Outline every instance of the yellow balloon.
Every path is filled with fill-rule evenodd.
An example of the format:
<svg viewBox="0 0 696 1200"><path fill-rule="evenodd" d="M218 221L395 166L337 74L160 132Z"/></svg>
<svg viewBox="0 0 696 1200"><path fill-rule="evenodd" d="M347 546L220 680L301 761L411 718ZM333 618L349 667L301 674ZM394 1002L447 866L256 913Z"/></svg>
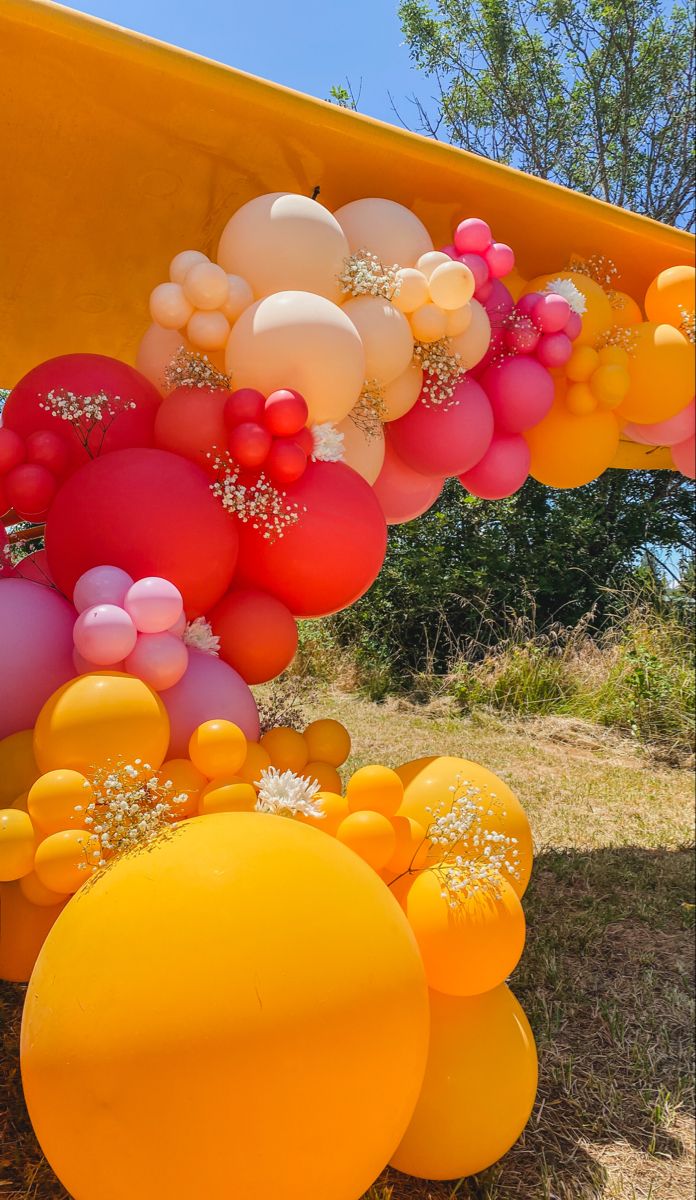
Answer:
<svg viewBox="0 0 696 1200"><path fill-rule="evenodd" d="M41 881L35 871L30 872L18 881L19 887L24 897L29 903L43 907L54 907L67 901L69 895L65 893L58 893L46 887Z"/></svg>
<svg viewBox="0 0 696 1200"><path fill-rule="evenodd" d="M530 473L534 478L550 487L563 488L576 488L600 476L611 464L618 450L620 428L614 413L600 407L583 415L576 415L566 406L564 390L559 387L554 405L541 422L523 433L531 450ZM587 385L575 384L576 389Z"/></svg>
<svg viewBox="0 0 696 1200"><path fill-rule="evenodd" d="M473 312L470 301L465 305L446 312L446 337L456 337L466 332L471 324Z"/></svg>
<svg viewBox="0 0 696 1200"><path fill-rule="evenodd" d="M429 233L418 217L408 208L391 200L379 198L363 198L342 206L334 214L347 238L351 255L365 249L377 256L385 266L415 267L420 256L434 249Z"/></svg>
<svg viewBox="0 0 696 1200"><path fill-rule="evenodd" d="M690 402L695 390L693 347L681 333L671 325L646 322L632 329L635 341L629 353L627 365L630 381L628 392L617 411L627 420L645 424L656 423L675 415Z"/></svg>
<svg viewBox="0 0 696 1200"><path fill-rule="evenodd" d="M21 810L14 808L0 809L0 881L5 882L17 880L32 870L36 845L35 831L29 815Z"/></svg>
<svg viewBox="0 0 696 1200"><path fill-rule="evenodd" d="M232 722L222 719L206 721L195 729L189 740L189 756L196 769L209 779L226 774L235 774L242 765L246 757L247 747L246 737L240 728Z"/></svg>
<svg viewBox="0 0 696 1200"><path fill-rule="evenodd" d="M308 746L301 734L292 728L286 727L276 727L263 734L260 740L261 747L269 754L272 765L281 771L290 770L298 774L302 773L309 760Z"/></svg>
<svg viewBox="0 0 696 1200"><path fill-rule="evenodd" d="M343 310L324 297L300 291L282 291L256 302L242 314L234 326L227 344L225 363L235 388L255 387L266 395L280 388L293 388L301 393L309 407L309 423L338 422L355 406L366 378L364 349L358 331Z"/></svg>
<svg viewBox="0 0 696 1200"><path fill-rule="evenodd" d="M40 771L68 768L86 773L120 759L130 764L140 758L156 770L164 760L170 736L169 721L166 710L158 695L141 680L124 674L102 673L84 675L66 683L51 696L40 711L34 731L34 751Z"/></svg>
<svg viewBox="0 0 696 1200"><path fill-rule="evenodd" d="M387 817L376 811L351 811L341 822L336 833L337 839L352 850L376 871L380 871L384 869L394 853L396 842L396 836L393 826Z"/></svg>
<svg viewBox="0 0 696 1200"><path fill-rule="evenodd" d="M450 812L456 793L451 791L452 786L478 789L473 794L484 810L481 815L481 829L485 832L501 833L515 840L517 871L508 880L521 899L531 876L533 861L533 842L529 822L520 802L507 784L490 770L469 760L451 756L430 756L411 761L398 768L397 772L404 785L404 799L398 814L417 820L426 831L436 815L445 815ZM430 854L430 862L437 862L443 853L435 846ZM466 853L459 845L456 852Z"/></svg>
<svg viewBox="0 0 696 1200"><path fill-rule="evenodd" d="M341 778L336 768L329 764L319 761L309 761L302 770L302 777L317 783L322 792L333 793L340 793L342 788Z"/></svg>
<svg viewBox="0 0 696 1200"><path fill-rule="evenodd" d="M381 471L385 455L385 441L384 434L380 426L367 432L349 416L337 425L338 431L343 434L343 456L345 463L359 474L371 485L375 482Z"/></svg>
<svg viewBox="0 0 696 1200"><path fill-rule="evenodd" d="M201 771L188 759L172 759L163 763L158 773L160 779L165 786L170 782L169 795L173 798L180 795L186 796L186 800L172 805L172 809L179 819L184 819L197 813L199 795L208 782L207 776Z"/></svg>
<svg viewBox="0 0 696 1200"><path fill-rule="evenodd" d="M525 918L519 898L508 883L500 881L499 894L484 886L478 892L458 893L448 889L442 873L436 868L429 868L416 877L408 893L405 909L420 949L430 988L453 995L473 995L488 991L505 980L519 963L525 941Z"/></svg>
<svg viewBox="0 0 696 1200"><path fill-rule="evenodd" d="M627 328L639 324L644 320L639 306L633 298L627 293L614 290L611 300L613 324L623 328Z"/></svg>
<svg viewBox="0 0 696 1200"><path fill-rule="evenodd" d="M17 796L25 792L38 777L39 773L34 757L33 748L33 730L26 730L11 734L0 740L0 807L12 804Z"/></svg>
<svg viewBox="0 0 696 1200"><path fill-rule="evenodd" d="M322 815L317 817L298 814L295 819L301 822L312 826L334 837L340 824L349 814L347 800L337 792L326 791L322 790L315 797L315 806L319 808Z"/></svg>
<svg viewBox="0 0 696 1200"><path fill-rule="evenodd" d="M47 888L57 893L71 894L78 890L90 877L99 864L101 853L99 839L85 830L74 829L48 835L37 847L34 862L34 870L40 882Z"/></svg>
<svg viewBox="0 0 696 1200"><path fill-rule="evenodd" d="M50 771L40 777L32 786L28 793L27 804L28 812L37 831L43 836L70 828L84 828L84 819L93 794L91 785L84 775L74 770L66 769Z"/></svg>
<svg viewBox="0 0 696 1200"><path fill-rule="evenodd" d="M349 756L351 749L351 739L347 729L338 721L329 717L312 721L305 729L303 734L311 760L324 762L336 767L341 766Z"/></svg>
<svg viewBox="0 0 696 1200"><path fill-rule="evenodd" d="M450 260L448 263L438 266L430 276L429 285L430 294L434 303L444 310L456 310L469 303L473 297L475 288L475 282L472 272L465 264Z"/></svg>
<svg viewBox="0 0 696 1200"><path fill-rule="evenodd" d="M338 280L350 251L347 240L336 218L322 205L309 197L290 193L275 193L259 196L243 205L227 222L219 242L217 259L227 272L241 276L248 281L257 299L282 291L293 290L318 294L338 303L341 294Z"/></svg>
<svg viewBox="0 0 696 1200"><path fill-rule="evenodd" d="M41 906L28 900L21 890L20 882L0 883L0 978L11 982L24 983L28 982L41 947L50 929L64 906L64 902L49 906Z"/></svg>
<svg viewBox="0 0 696 1200"><path fill-rule="evenodd" d="M522 1007L505 983L490 992L476 997L453 997L430 992L431 1030L427 1069L420 1097L407 1131L390 1164L408 1175L429 1179L452 1179L477 1174L498 1161L513 1146L529 1119L535 1099L538 1078L537 1057L533 1035Z"/></svg>
<svg viewBox="0 0 696 1200"><path fill-rule="evenodd" d="M464 370L469 370L478 364L487 352L491 338L491 329L490 320L485 308L477 300L473 299L468 303L471 310L471 319L465 331L451 339L451 347L453 352L459 354L461 359L461 365Z"/></svg>
<svg viewBox="0 0 696 1200"><path fill-rule="evenodd" d="M271 766L271 758L267 751L258 743L248 742L245 760L241 767L237 770L236 774L242 781L256 785L261 777L261 772Z"/></svg>
<svg viewBox="0 0 696 1200"><path fill-rule="evenodd" d="M430 845L423 825L410 817L395 815L390 819L396 835L394 852L381 873L388 883L405 872L417 872L426 867Z"/></svg>
<svg viewBox="0 0 696 1200"><path fill-rule="evenodd" d="M645 296L645 310L649 322L669 324L679 329L686 315L693 314L696 307L696 269L691 265L677 265L660 272L650 285Z"/></svg>
<svg viewBox="0 0 696 1200"><path fill-rule="evenodd" d="M582 315L582 330L575 342L575 346L586 344L593 346L601 334L617 323L614 318L614 312L608 295L598 283L588 276L574 271L563 270L537 277L526 284L523 294L545 291L547 284L559 279L570 281L583 296L586 308Z"/></svg>
<svg viewBox="0 0 696 1200"><path fill-rule="evenodd" d="M414 361L401 376L385 387L383 399L384 403L384 421L387 422L395 420L402 416L412 408L419 397L423 381L423 371L419 364Z"/></svg>
<svg viewBox="0 0 696 1200"><path fill-rule="evenodd" d="M413 356L414 343L409 321L390 301L378 296L357 296L347 300L343 306L343 311L350 319L360 335L365 357L365 379L377 379L383 386L394 381L408 368Z"/></svg>
<svg viewBox="0 0 696 1200"><path fill-rule="evenodd" d="M398 774L389 768L378 765L367 765L357 770L350 778L346 787L346 797L351 811L369 810L381 813L389 817L395 815L404 800L404 786Z"/></svg>
<svg viewBox="0 0 696 1200"><path fill-rule="evenodd" d="M205 787L199 797L198 810L201 815L222 812L253 812L257 801L257 794L253 785L234 776L226 776L214 780Z"/></svg>
<svg viewBox="0 0 696 1200"><path fill-rule="evenodd" d="M429 1013L423 969L407 923L380 879L336 841L295 821L264 814L234 813L195 818L143 850L121 858L62 913L37 962L23 1017L22 1078L32 1123L45 1154L69 1193L87 1200L186 1200L227 1195L281 1197L285 1200L347 1200L363 1195L403 1136L417 1101L427 1056Z"/></svg>

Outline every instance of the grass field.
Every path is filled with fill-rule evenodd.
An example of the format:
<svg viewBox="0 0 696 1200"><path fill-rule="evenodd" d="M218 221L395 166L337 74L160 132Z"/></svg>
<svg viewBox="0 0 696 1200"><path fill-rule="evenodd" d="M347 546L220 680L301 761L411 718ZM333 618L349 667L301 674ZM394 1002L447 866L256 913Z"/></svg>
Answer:
<svg viewBox="0 0 696 1200"><path fill-rule="evenodd" d="M353 733L354 765L374 760L394 765L426 753L456 753L483 763L506 779L528 810L537 848L535 871L525 902L529 930L527 948L511 985L528 1013L540 1051L540 1083L537 1103L526 1133L503 1161L480 1177L457 1184L427 1184L388 1172L370 1191L367 1200L629 1200L691 1200L694 1190L694 1143L692 1077L694 876L693 843L693 783L691 773L659 765L633 742L575 719L553 718L515 722L484 716L461 721L444 707L418 708L399 701L379 706L346 694L320 694L305 706L310 715L337 715ZM16 1050L23 989L3 986L2 1043L0 1121L0 1200L63 1200L67 1196L40 1155L23 1109Z"/></svg>

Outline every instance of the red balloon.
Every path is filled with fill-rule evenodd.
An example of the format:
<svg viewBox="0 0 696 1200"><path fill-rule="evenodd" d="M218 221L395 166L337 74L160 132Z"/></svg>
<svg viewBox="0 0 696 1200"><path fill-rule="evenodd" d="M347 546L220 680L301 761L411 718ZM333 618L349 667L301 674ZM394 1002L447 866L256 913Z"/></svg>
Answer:
<svg viewBox="0 0 696 1200"><path fill-rule="evenodd" d="M5 526L0 521L0 579L15 576L15 570L9 558L10 545L9 538Z"/></svg>
<svg viewBox="0 0 696 1200"><path fill-rule="evenodd" d="M259 468L266 460L272 445L272 438L269 432L261 425L254 422L244 422L229 430L229 450L232 457L239 465L248 470Z"/></svg>
<svg viewBox="0 0 696 1200"><path fill-rule="evenodd" d="M298 639L297 625L288 608L273 595L255 589L245 588L230 593L219 602L208 616L213 631L220 639L220 657L237 671L248 684L259 684L274 678L287 668L295 655Z"/></svg>
<svg viewBox="0 0 696 1200"><path fill-rule="evenodd" d="M243 388L235 391L228 395L225 410L225 421L228 429L232 429L234 426L248 422L259 424L263 422L265 399L262 393L255 389L249 388Z"/></svg>
<svg viewBox="0 0 696 1200"><path fill-rule="evenodd" d="M276 483L283 485L295 482L304 473L307 463L307 455L295 438L276 438L273 442L264 467L270 478Z"/></svg>
<svg viewBox="0 0 696 1200"><path fill-rule="evenodd" d="M388 525L395 525L407 522L419 516L432 506L439 496L443 487L443 480L433 476L425 476L414 471L401 460L394 449L387 431L386 436L384 461L380 474L374 484L373 488Z"/></svg>
<svg viewBox="0 0 696 1200"><path fill-rule="evenodd" d="M240 524L240 552L238 579L239 584L270 592L283 601L295 616L322 616L349 606L367 590L379 573L386 550L386 523L374 493L365 480L344 463L310 463L300 479L286 488L287 501L300 507L298 522L288 526L282 537L275 540L265 539L263 530L253 530L251 523Z"/></svg>
<svg viewBox="0 0 696 1200"><path fill-rule="evenodd" d="M24 462L26 454L24 440L12 430L3 426L0 430L0 475L4 475L14 467Z"/></svg>
<svg viewBox="0 0 696 1200"><path fill-rule="evenodd" d="M11 470L4 478L4 484L7 500L20 517L30 519L45 516L58 488L58 482L54 474L41 464L23 463Z"/></svg>
<svg viewBox="0 0 696 1200"><path fill-rule="evenodd" d="M0 476L0 517L2 517L9 511L11 506L6 493L3 479Z"/></svg>
<svg viewBox="0 0 696 1200"><path fill-rule="evenodd" d="M180 455L196 463L208 472L214 472L213 461L217 452L221 455L227 446L227 431L224 419L224 414L228 393L222 389L183 386L175 389L162 400L156 416L154 431L154 439L157 447Z"/></svg>
<svg viewBox="0 0 696 1200"><path fill-rule="evenodd" d="M238 539L236 525L211 492L208 478L199 467L183 458L161 450L135 448L109 454L86 464L62 486L49 512L46 529L46 547L51 571L61 591L71 596L77 579L89 568L105 564L121 567L135 579L153 575L166 578L180 589L189 618L207 612L229 588L237 559Z"/></svg>
<svg viewBox="0 0 696 1200"><path fill-rule="evenodd" d="M14 570L14 576L46 586L55 587L54 581L49 569L47 555L45 549L41 549L26 555L17 565Z"/></svg>
<svg viewBox="0 0 696 1200"><path fill-rule="evenodd" d="M96 354L69 354L48 360L29 371L9 394L3 413L3 424L25 438L38 430L47 430L64 436L69 449L71 469L75 469L88 458L133 446L152 446L154 437L154 423L161 396L152 384L134 368L113 358ZM64 388L78 396L94 396L103 391L112 399L117 411L113 419L108 415L90 432L84 418L80 424L82 440L72 422L53 415L45 406L48 393ZM82 442L88 441L89 453Z"/></svg>
<svg viewBox="0 0 696 1200"><path fill-rule="evenodd" d="M311 432L309 428L305 427L292 439L304 452L307 458L310 458L314 449L314 440Z"/></svg>
<svg viewBox="0 0 696 1200"><path fill-rule="evenodd" d="M25 445L28 462L40 465L46 468L59 479L65 474L68 468L70 459L70 449L66 439L57 432L46 430L39 430L27 437Z"/></svg>
<svg viewBox="0 0 696 1200"><path fill-rule="evenodd" d="M297 392L291 389L277 389L266 399L264 413L264 425L276 437L288 437L299 433L304 427L308 418L308 406L303 397Z"/></svg>
<svg viewBox="0 0 696 1200"><path fill-rule="evenodd" d="M535 358L524 355L510 357L498 364L488 368L481 378L481 382L486 391L494 414L496 432L519 433L537 424L550 411L554 397L554 384L551 375Z"/></svg>
<svg viewBox="0 0 696 1200"><path fill-rule="evenodd" d="M487 450L493 436L493 416L489 402L481 386L473 380L467 378L457 385L452 402L448 405L431 405L425 402L422 396L404 416L389 424L389 436L394 449L405 464L421 474L439 477L457 475L475 465Z"/></svg>

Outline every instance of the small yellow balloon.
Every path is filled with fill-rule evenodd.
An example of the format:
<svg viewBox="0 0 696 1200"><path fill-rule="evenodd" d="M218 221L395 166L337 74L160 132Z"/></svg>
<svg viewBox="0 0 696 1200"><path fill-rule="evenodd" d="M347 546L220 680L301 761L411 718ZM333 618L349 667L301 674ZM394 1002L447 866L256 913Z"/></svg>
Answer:
<svg viewBox="0 0 696 1200"><path fill-rule="evenodd" d="M417 872L426 867L430 845L425 829L421 823L409 817L397 815L390 819L395 832L396 840L394 852L382 872L388 884L404 872Z"/></svg>
<svg viewBox="0 0 696 1200"><path fill-rule="evenodd" d="M618 411L623 419L644 424L656 423L672 417L691 401L695 389L693 348L684 336L671 325L646 322L633 328L634 343L628 357L629 389Z"/></svg>
<svg viewBox="0 0 696 1200"><path fill-rule="evenodd" d="M309 761L309 753L307 744L300 733L290 727L278 727L265 732L260 740L261 747L266 750L270 757L272 765L281 771L290 770L297 774L301 774Z"/></svg>
<svg viewBox="0 0 696 1200"><path fill-rule="evenodd" d="M87 807L91 802L93 794L91 785L83 774L74 770L65 769L50 771L41 776L32 786L28 793L27 806L29 814L38 832L43 836L71 828L83 828Z"/></svg>
<svg viewBox="0 0 696 1200"><path fill-rule="evenodd" d="M446 337L456 337L466 332L470 325L472 320L472 309L470 303L446 312Z"/></svg>
<svg viewBox="0 0 696 1200"><path fill-rule="evenodd" d="M194 766L210 780L225 774L235 774L242 765L247 754L247 744L245 735L237 725L227 720L210 720L203 723L195 729L189 741L189 756Z"/></svg>
<svg viewBox="0 0 696 1200"><path fill-rule="evenodd" d="M349 814L347 800L337 792L321 791L314 798L315 806L321 811L321 816L316 817L298 814L296 819L303 823L313 826L334 837L340 824Z"/></svg>
<svg viewBox="0 0 696 1200"><path fill-rule="evenodd" d="M246 757L243 764L236 772L237 777L243 781L256 786L260 780L262 771L266 770L272 765L270 756L265 748L258 743L248 741Z"/></svg>
<svg viewBox="0 0 696 1200"><path fill-rule="evenodd" d="M600 356L594 348L586 345L581 345L574 348L564 370L566 376L570 381L578 383L586 383L600 364Z"/></svg>
<svg viewBox="0 0 696 1200"><path fill-rule="evenodd" d="M613 321L614 325L624 328L629 328L642 322L643 318L640 308L633 298L625 292L614 290L611 298Z"/></svg>
<svg viewBox="0 0 696 1200"><path fill-rule="evenodd" d="M696 269L691 265L677 265L660 272L650 285L645 296L645 307L648 321L659 324L663 323L679 328L687 315L693 314L696 307Z"/></svg>
<svg viewBox="0 0 696 1200"><path fill-rule="evenodd" d="M598 406L598 399L591 386L584 382L571 384L568 388L565 397L565 405L570 412L576 416L585 416L595 411Z"/></svg>
<svg viewBox="0 0 696 1200"><path fill-rule="evenodd" d="M368 765L357 770L350 778L346 787L346 797L351 811L369 810L381 813L388 817L395 815L399 809L404 799L404 787L399 775L389 768L378 765Z"/></svg>
<svg viewBox="0 0 696 1200"><path fill-rule="evenodd" d="M391 302L403 313L410 313L429 301L428 280L421 270L414 268L402 268L396 273L399 287Z"/></svg>
<svg viewBox="0 0 696 1200"><path fill-rule="evenodd" d="M382 871L393 855L396 843L396 836L393 826L387 817L378 812L362 810L350 812L339 825L336 834L337 839L352 850L376 871Z"/></svg>
<svg viewBox="0 0 696 1200"><path fill-rule="evenodd" d="M30 903L42 907L54 907L62 904L69 898L68 894L56 892L46 887L41 881L34 870L19 880L19 887L24 897Z"/></svg>
<svg viewBox="0 0 696 1200"><path fill-rule="evenodd" d="M348 759L351 749L351 738L346 728L339 721L328 718L314 720L305 729L303 733L310 760L327 763L335 767L341 766Z"/></svg>
<svg viewBox="0 0 696 1200"><path fill-rule="evenodd" d="M185 796L185 801L172 804L172 808L178 818L184 819L195 814L198 810L198 799L201 792L208 782L208 778L188 759L172 759L163 763L158 773L160 780L165 785L172 784L168 790L170 797Z"/></svg>
<svg viewBox="0 0 696 1200"><path fill-rule="evenodd" d="M17 796L28 790L39 774L33 751L33 730L26 730L11 734L0 740L0 807L12 804Z"/></svg>
<svg viewBox="0 0 696 1200"><path fill-rule="evenodd" d="M616 408L621 404L628 390L630 383L630 377L626 367L616 364L602 364L593 375L590 382L590 387L593 394L602 406L608 409Z"/></svg>
<svg viewBox="0 0 696 1200"><path fill-rule="evenodd" d="M316 761L309 761L302 770L302 777L317 783L322 791L333 793L340 793L342 789L342 780L335 767L327 763Z"/></svg>
<svg viewBox="0 0 696 1200"><path fill-rule="evenodd" d="M235 776L226 776L212 781L201 792L198 803L198 810L201 815L222 812L253 812L257 801L257 794L253 785Z"/></svg>
<svg viewBox="0 0 696 1200"><path fill-rule="evenodd" d="M5 882L17 880L32 870L36 845L35 831L29 815L21 810L14 808L0 809L0 881Z"/></svg>
<svg viewBox="0 0 696 1200"><path fill-rule="evenodd" d="M505 983L492 991L476 997L454 997L430 991L431 1030L428 1061L421 1093L406 1133L390 1164L407 1175L430 1180L451 1179L474 1175L493 1165L510 1149L525 1127L534 1103L538 1075L536 1050L532 1032L522 1007Z"/></svg>
<svg viewBox="0 0 696 1200"><path fill-rule="evenodd" d="M45 887L57 893L72 894L91 876L101 860L101 850L98 838L83 830L67 830L62 832L51 834L38 845L34 860L34 869L39 880Z"/></svg>
<svg viewBox="0 0 696 1200"><path fill-rule="evenodd" d="M465 264L453 261L437 266L430 277L429 286L431 299L439 307L445 310L455 310L467 305L474 295L475 287L474 277L471 271Z"/></svg>

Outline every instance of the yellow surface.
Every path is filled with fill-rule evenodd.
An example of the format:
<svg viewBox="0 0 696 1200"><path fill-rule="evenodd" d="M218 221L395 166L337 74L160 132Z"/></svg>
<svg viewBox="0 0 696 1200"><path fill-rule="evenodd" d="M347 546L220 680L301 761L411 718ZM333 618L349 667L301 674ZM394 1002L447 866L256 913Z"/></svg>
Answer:
<svg viewBox="0 0 696 1200"><path fill-rule="evenodd" d="M693 259L693 239L687 234L453 148L355 114L63 8L36 0L5 0L0 11L0 41L4 50L0 86L3 157L3 221L0 227L2 385L10 386L33 364L56 353L79 350L105 352L133 361L139 337L148 325L147 298L174 253L189 246L213 253L225 221L240 204L264 191L293 190L307 194L320 185L320 199L331 208L370 194L386 196L410 206L427 225L436 242L450 241L452 225L464 213L478 213L492 224L496 237L514 244L524 278L564 266L572 252L608 254L619 266L622 288L640 299L659 270Z"/></svg>

